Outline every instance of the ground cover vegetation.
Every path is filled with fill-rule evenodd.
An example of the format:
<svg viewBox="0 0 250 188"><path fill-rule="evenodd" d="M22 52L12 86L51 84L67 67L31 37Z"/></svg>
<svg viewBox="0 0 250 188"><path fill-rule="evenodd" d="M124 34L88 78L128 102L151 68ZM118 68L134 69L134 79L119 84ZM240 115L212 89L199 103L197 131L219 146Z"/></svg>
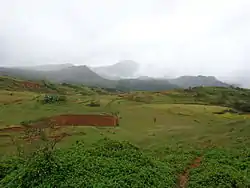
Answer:
<svg viewBox="0 0 250 188"><path fill-rule="evenodd" d="M250 117L249 113L250 95L250 90L230 87L199 87L184 89L177 89L155 92L137 91L123 92L106 90L101 88L67 84L51 84L47 81L29 81L19 80L7 77L1 77L0 96L0 187L155 187L250 187ZM77 125L62 126L51 124L47 125L44 120L63 114L112 114L119 118L119 126L108 127ZM31 128L35 124L40 126Z"/></svg>

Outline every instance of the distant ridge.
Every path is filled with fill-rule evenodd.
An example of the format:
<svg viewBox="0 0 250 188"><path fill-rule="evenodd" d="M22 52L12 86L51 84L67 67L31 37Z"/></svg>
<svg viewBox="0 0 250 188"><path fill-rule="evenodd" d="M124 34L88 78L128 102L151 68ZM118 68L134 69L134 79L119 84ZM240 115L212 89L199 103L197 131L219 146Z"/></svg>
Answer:
<svg viewBox="0 0 250 188"><path fill-rule="evenodd" d="M21 67L23 68L10 68L0 67L0 76L8 76L28 80L47 80L51 82L60 83L83 84L87 86L93 86L105 88L110 88L129 91L132 90L149 90L153 91L166 90L176 88L184 88L202 86L230 87L230 85L220 81L216 78L212 76L182 76L174 79L158 78L152 78L147 76L143 76L136 78L125 78L109 79L99 74L92 69L85 65L81 66L75 66L71 64L63 64L59 65L51 65L41 66L33 68L36 69ZM117 66L121 70L121 68L129 62L123 62L110 67L110 66L104 68L107 69L113 69L113 71L117 69ZM130 61L131 65L134 63Z"/></svg>
<svg viewBox="0 0 250 188"><path fill-rule="evenodd" d="M94 86L103 86L107 87L112 85L112 81L107 80L103 78L91 70L86 66L72 66L64 68L58 70L44 71L33 70L29 69L19 68L8 68L0 67L0 76L8 76L16 78L31 80L45 80L43 79L50 80L51 82L60 83L66 82L69 83L84 84Z"/></svg>
<svg viewBox="0 0 250 188"><path fill-rule="evenodd" d="M215 77L213 76L204 76L198 75L200 76L183 76L173 79L168 79L169 82L183 88L193 87L204 86L210 86L225 87L229 87L230 85L220 81Z"/></svg>
<svg viewBox="0 0 250 188"><path fill-rule="evenodd" d="M47 79L52 80L52 81L61 83L64 82L70 83L83 84L91 86L95 86L112 87L114 83L113 81L103 78L94 72L88 67L85 65L81 66L73 66L69 67L59 70L55 71L51 71L47 72Z"/></svg>
<svg viewBox="0 0 250 188"><path fill-rule="evenodd" d="M64 64L53 64L39 65L33 66L19 67L17 68L24 69L32 70L41 71L55 71L70 67L72 67L75 65L68 63Z"/></svg>

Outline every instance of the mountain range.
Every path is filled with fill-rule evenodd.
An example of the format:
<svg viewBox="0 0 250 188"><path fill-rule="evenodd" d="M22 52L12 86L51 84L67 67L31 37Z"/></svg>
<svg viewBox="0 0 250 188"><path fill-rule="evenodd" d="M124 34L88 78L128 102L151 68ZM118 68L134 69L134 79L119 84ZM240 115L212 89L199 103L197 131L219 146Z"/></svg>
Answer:
<svg viewBox="0 0 250 188"><path fill-rule="evenodd" d="M177 78L171 79L161 78L154 78L143 76L136 78L132 78L138 70L139 66L137 63L131 60L125 60L117 63L113 65L98 67L89 67L85 65L81 66L75 66L72 64L48 65L44 65L29 67L11 67L13 68L0 67L0 76L8 76L25 79L32 80L48 80L52 82L59 83L63 83L82 84L90 86L94 86L110 88L116 88L120 90L124 90L128 91L135 90L164 90L176 88L184 88L200 86L208 86L229 87L230 85L223 82L219 80L212 76L182 76Z"/></svg>
<svg viewBox="0 0 250 188"><path fill-rule="evenodd" d="M17 68L30 70L41 71L55 71L60 70L66 68L73 67L74 65L75 64L66 63L64 64L49 64L41 65L33 66L29 66L17 67Z"/></svg>
<svg viewBox="0 0 250 188"><path fill-rule="evenodd" d="M90 86L111 87L115 86L114 85L114 81L103 78L94 72L90 70L91 69L86 66L71 66L63 68L59 68L60 66L58 66L57 69L48 69L48 71L27 68L3 68L5 67L0 68L0 76L11 76L11 77L24 79L31 80L48 80L52 82L59 83L67 83L78 84L82 84Z"/></svg>
<svg viewBox="0 0 250 188"><path fill-rule="evenodd" d="M228 87L229 85L217 79L216 77L212 76L204 76L200 75L198 76L183 76L173 79L168 79L168 81L172 84L178 85L179 87L186 88L190 87L205 86L211 86L224 87Z"/></svg>

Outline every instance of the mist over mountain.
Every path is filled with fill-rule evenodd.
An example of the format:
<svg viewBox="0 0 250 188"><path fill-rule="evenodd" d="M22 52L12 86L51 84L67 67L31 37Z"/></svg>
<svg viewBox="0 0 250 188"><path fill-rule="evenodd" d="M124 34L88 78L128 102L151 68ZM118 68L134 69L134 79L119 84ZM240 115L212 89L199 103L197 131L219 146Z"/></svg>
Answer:
<svg viewBox="0 0 250 188"><path fill-rule="evenodd" d="M196 76L192 75L184 76L174 76L181 73L176 70L171 70L171 69L154 66L152 65L142 69L139 63L132 60L124 60L112 65L93 67L85 66L89 71L93 72L100 77L107 80L115 80L136 78L140 80L150 80L154 79L161 80L168 80L170 83L178 85L180 87L193 87L202 85L207 86L225 86L232 85L240 87L250 88L250 70L243 70L233 71L218 77L210 76ZM67 71L68 73L67 68L72 68L74 73L74 69L80 68L80 71L83 66L77 66L71 63L65 63L63 64L46 64L29 66L11 67L2 67L0 70L0 74L7 73L11 76L13 75L18 77L32 79L32 78L41 79L47 78L49 74L48 71L59 71L55 73L61 75L60 70L62 72ZM86 79L80 79L83 77L78 75L79 79L75 79L71 78L71 80L78 82ZM54 78L53 76L49 76L49 78L53 78L53 80L61 80L61 76ZM156 73L159 72L159 74Z"/></svg>
<svg viewBox="0 0 250 188"><path fill-rule="evenodd" d="M84 84L90 86L110 87L114 86L114 82L110 80L108 80L100 76L96 73L94 72L88 67L84 65L85 66L74 66L65 68L60 70L54 71L47 71L46 74L46 78L55 82L64 83Z"/></svg>
<svg viewBox="0 0 250 188"><path fill-rule="evenodd" d="M68 63L64 64L48 64L33 66L26 66L20 67L18 68L30 70L43 71L55 71L60 70L66 68L73 67L74 65L75 64Z"/></svg>
<svg viewBox="0 0 250 188"><path fill-rule="evenodd" d="M65 83L82 84L90 86L96 86L110 88L116 88L120 90L130 91L131 90L165 90L175 88L184 88L202 86L208 86L229 87L230 85L219 80L213 76L181 76L176 78L158 77L154 78L146 75L135 78L136 73L139 68L138 64L134 61L130 60L124 60L126 61L121 61L113 65L91 68L85 65L81 66L76 66L72 64L58 64L54 65L52 64L35 66L31 67L13 68L8 68L4 67L0 68L0 75L4 76L8 76L25 79L32 80L48 80L52 82L59 83Z"/></svg>
<svg viewBox="0 0 250 188"><path fill-rule="evenodd" d="M45 65L43 66L33 67L32 69L28 68L26 70L23 66L23 68L8 68L0 67L0 76L9 76L17 78L32 80L48 80L52 82L59 83L66 83L83 84L91 86L95 86L110 87L114 86L114 82L103 78L94 72L89 68L86 66L72 66L66 67L63 65L54 66L50 65ZM40 69L41 67L47 69Z"/></svg>
<svg viewBox="0 0 250 188"><path fill-rule="evenodd" d="M238 86L246 88L250 88L250 69L244 69L246 70L241 70L233 71L229 74L225 76L220 77L220 79L228 83L230 83L234 85L238 85Z"/></svg>
<svg viewBox="0 0 250 188"><path fill-rule="evenodd" d="M145 1L123 0L113 2L86 0L82 1L78 0L67 1L63 0L43 0L35 3L31 0L23 0L21 1L2 1L0 8L0 66L9 67L16 67L28 69L38 71L56 71L76 65L86 65L100 76L107 79L117 80L123 78L132 78L143 76L172 79L178 76L188 75L192 76L197 75L214 76L220 80L245 86L249 86L249 72L244 72L250 68L249 60L250 38L250 0L219 1L213 0L207 1L165 0L149 0ZM230 74L238 70L244 70L241 73ZM41 65L53 63L63 65Z"/></svg>
<svg viewBox="0 0 250 188"><path fill-rule="evenodd" d="M25 69L19 68L14 68L0 67L0 76L8 76L16 78L31 80L41 80L46 79L45 75L42 72L38 71Z"/></svg>
<svg viewBox="0 0 250 188"><path fill-rule="evenodd" d="M94 71L98 74L106 78L113 79L125 78L129 78L135 76L135 75L139 69L139 64L136 62L132 60L122 60L124 61L119 61L119 62L112 65L97 67L92 67L93 72Z"/></svg>

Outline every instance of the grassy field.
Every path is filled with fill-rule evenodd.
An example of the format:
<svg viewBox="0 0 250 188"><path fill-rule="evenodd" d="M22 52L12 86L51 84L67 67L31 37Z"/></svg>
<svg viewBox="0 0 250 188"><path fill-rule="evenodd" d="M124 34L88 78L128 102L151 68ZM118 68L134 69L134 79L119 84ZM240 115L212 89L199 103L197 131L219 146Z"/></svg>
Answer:
<svg viewBox="0 0 250 188"><path fill-rule="evenodd" d="M199 100L191 92L173 91L162 93L155 93L141 92L124 94L128 96L140 96L136 97L120 97L116 94L97 94L87 95L81 94L81 89L73 90L62 85L67 93L68 88L67 101L59 103L43 104L37 99L42 99L44 94L31 91L11 91L3 89L0 92L0 129L9 126L18 125L22 122L62 114L78 114L119 112L120 120L119 126L106 128L81 126L72 126L64 127L56 131L57 134L65 132L72 136L66 137L57 144L53 154L57 157L57 161L61 169L67 169L68 173L64 175L66 179L61 180L53 170L49 178L43 170L43 177L34 182L35 175L28 174L22 175L22 184L15 173L21 173L20 169L30 169L30 163L25 166L17 166L13 171L13 163L6 162L6 157L17 153L17 147L6 134L17 137L24 133L0 133L0 150L6 165L1 166L6 172L1 175L0 185L4 187L14 187L19 184L23 187L52 187L56 185L63 187L164 187L250 187L250 115L235 113L217 113L230 108L224 105L216 105L209 102L213 96L214 89L205 88L201 90L206 96ZM100 107L90 107L85 104L92 100L100 101ZM85 168L85 171L76 171L63 164L69 164L76 168ZM230 90L232 97L240 96L239 92ZM30 148L32 144L20 140L21 144ZM31 157L42 163L41 155ZM196 165L192 164L198 157L200 161ZM76 142L85 144L73 146ZM93 173L93 175L86 177L86 173ZM82 167L76 166L84 162ZM141 99L145 97L147 98L145 102ZM41 167L34 168L39 171ZM126 140L130 143L122 143ZM59 180L66 185L60 184ZM150 101L147 96L151 96ZM34 165L39 165L33 161Z"/></svg>

